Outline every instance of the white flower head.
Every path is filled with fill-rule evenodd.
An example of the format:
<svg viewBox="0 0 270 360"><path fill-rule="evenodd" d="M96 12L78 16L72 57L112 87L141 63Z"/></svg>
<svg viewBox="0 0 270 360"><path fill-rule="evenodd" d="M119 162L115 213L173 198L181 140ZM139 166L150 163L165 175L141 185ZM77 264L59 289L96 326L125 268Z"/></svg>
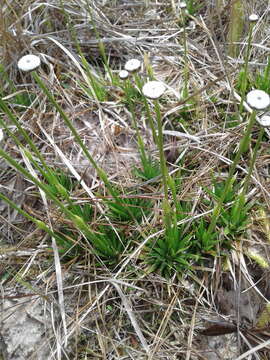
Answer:
<svg viewBox="0 0 270 360"><path fill-rule="evenodd" d="M4 133L2 129L0 129L0 143L2 141L4 137Z"/></svg>
<svg viewBox="0 0 270 360"><path fill-rule="evenodd" d="M165 85L162 82L158 81L150 81L146 83L145 83L142 89L143 95L148 98L151 99L157 99L162 96L166 89Z"/></svg>
<svg viewBox="0 0 270 360"><path fill-rule="evenodd" d="M196 28L196 23L194 21L190 21L188 27L188 29L193 30L197 29Z"/></svg>
<svg viewBox="0 0 270 360"><path fill-rule="evenodd" d="M260 126L261 125L264 127L270 127L270 115L264 115L260 118L259 119Z"/></svg>
<svg viewBox="0 0 270 360"><path fill-rule="evenodd" d="M35 55L28 54L20 58L17 65L20 70L25 72L32 71L39 67L41 63L41 61L39 57Z"/></svg>
<svg viewBox="0 0 270 360"><path fill-rule="evenodd" d="M186 9L187 5L186 2L182 1L182 3L181 1L179 5L180 9Z"/></svg>
<svg viewBox="0 0 270 360"><path fill-rule="evenodd" d="M139 70L141 66L141 62L137 59L131 59L127 61L125 65L125 70L129 72L135 72Z"/></svg>
<svg viewBox="0 0 270 360"><path fill-rule="evenodd" d="M120 79L127 79L129 75L129 72L126 70L121 70L118 75L119 75Z"/></svg>
<svg viewBox="0 0 270 360"><path fill-rule="evenodd" d="M268 94L265 91L261 90L251 90L247 95L246 99L248 104L253 108L258 110L262 110L267 108L270 104L270 98Z"/></svg>
<svg viewBox="0 0 270 360"><path fill-rule="evenodd" d="M259 16L256 14L251 14L249 17L249 21L252 22L257 22L259 20Z"/></svg>

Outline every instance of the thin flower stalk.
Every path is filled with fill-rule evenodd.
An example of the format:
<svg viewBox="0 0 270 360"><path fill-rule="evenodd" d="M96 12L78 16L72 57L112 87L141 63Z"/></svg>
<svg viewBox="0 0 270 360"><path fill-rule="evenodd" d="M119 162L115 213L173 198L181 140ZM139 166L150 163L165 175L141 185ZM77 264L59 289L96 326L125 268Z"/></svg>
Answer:
<svg viewBox="0 0 270 360"><path fill-rule="evenodd" d="M126 95L128 103L129 110L131 114L132 122L135 129L138 143L138 145L141 157L143 161L146 161L147 157L146 155L144 143L138 126L136 117L135 112L134 105L131 98L130 97L130 93L129 89L130 85L131 85L129 80L126 78L124 81L124 91ZM127 70L123 70L121 71L126 71L127 73Z"/></svg>
<svg viewBox="0 0 270 360"><path fill-rule="evenodd" d="M68 219L72 220L78 229L87 237L93 234L85 221L79 216L74 214L69 210L67 208L51 191L48 191L48 188L41 182L33 176L19 164L0 148L0 155L10 164L32 182L39 188L43 190L46 195L58 206L61 211ZM19 207L11 200L5 196L0 192L0 198L16 210L22 215L26 218L34 223L42 230L48 233L53 239L57 235L42 221L32 216L25 211Z"/></svg>
<svg viewBox="0 0 270 360"><path fill-rule="evenodd" d="M60 208L63 213L67 215L67 217L71 219L73 218L73 214L65 207L61 200L58 199L52 192L48 190L47 186L32 175L22 166L18 163L0 147L0 156L2 157L12 166L19 172L22 174L39 188L44 191L44 193Z"/></svg>
<svg viewBox="0 0 270 360"><path fill-rule="evenodd" d="M245 178L244 183L243 189L242 191L243 195L245 195L247 191L247 188L249 184L250 180L254 167L257 156L258 151L261 144L262 139L265 131L264 127L261 127L259 133L258 137L256 141L255 147L254 147L252 155L249 166L248 173Z"/></svg>
<svg viewBox="0 0 270 360"><path fill-rule="evenodd" d="M96 171L98 175L104 183L108 191L118 205L126 208L126 210L136 223L136 220L132 213L129 209L121 199L117 190L113 187L108 178L107 175L103 169L99 167L89 152L87 148L83 142L80 137L69 118L57 102L54 97L50 92L42 80L34 70L32 74L35 80L48 98L51 103L56 109L59 113L64 121L71 131L75 139L79 145L88 160ZM73 214L73 222L79 221ZM87 226L85 223L85 229Z"/></svg>
<svg viewBox="0 0 270 360"><path fill-rule="evenodd" d="M187 41L186 22L186 4L185 2L181 2L180 4L181 12L180 10L183 27L183 36L184 56L184 81L183 98L186 98L188 95L188 88L189 76L188 57L188 45Z"/></svg>
<svg viewBox="0 0 270 360"><path fill-rule="evenodd" d="M131 59L126 62L125 67L125 71L128 71L133 77L138 89L142 92L143 84L141 79L137 74L141 67L141 62L137 59ZM149 105L145 96L143 99L146 111L147 117L148 120L151 128L153 138L155 143L157 144L158 142L158 138L156 133L155 126L151 113ZM126 94L128 93L127 91Z"/></svg>
<svg viewBox="0 0 270 360"><path fill-rule="evenodd" d="M160 164L163 181L164 189L164 193L166 201L168 202L168 171L165 158L164 151L163 143L162 122L162 118L159 104L158 99L162 96L166 89L165 85L161 82L157 81L150 81L143 85L142 92L147 103L147 98L153 100L154 104L154 108L156 116L157 126L158 133L156 138L153 139L157 141L159 152ZM154 132L153 135L156 134L152 117L151 118L152 124Z"/></svg>
<svg viewBox="0 0 270 360"><path fill-rule="evenodd" d="M39 160L45 170L45 171L41 168L39 169L42 175L46 178L46 175L50 174L55 182L56 183L58 182L56 178L46 163L46 162L38 149L30 137L25 130L21 125L4 101L0 98L0 107L7 115L9 119L14 124L30 147L31 149ZM0 116L0 123L1 127L3 127L7 133L9 137L11 137L19 148L23 148L24 146L23 145L9 128L6 123Z"/></svg>
<svg viewBox="0 0 270 360"><path fill-rule="evenodd" d="M75 139L80 146L80 147L91 164L97 172L99 176L106 186L110 193L115 199L117 202L118 200L118 195L113 188L106 174L97 164L89 152L87 148L80 137L72 123L66 114L61 107L57 102L54 97L43 82L35 71L33 71L32 74L35 80L40 87L53 105L59 113L71 131Z"/></svg>
<svg viewBox="0 0 270 360"><path fill-rule="evenodd" d="M255 124L256 118L256 111L253 111L251 115L244 135L240 143L238 151L230 167L229 172L227 179L225 183L224 190L222 194L218 200L216 207L214 208L210 224L208 230L207 230L209 235L211 235L215 230L216 224L221 211L223 206L224 201L228 192L230 188L231 180L235 172L236 168L243 153L246 151L247 145L250 141L250 137L253 126Z"/></svg>
<svg viewBox="0 0 270 360"><path fill-rule="evenodd" d="M154 107L157 121L158 133L158 141L159 155L160 161L161 173L163 178L164 194L166 200L168 203L169 198L168 193L168 171L166 163L166 159L165 159L163 142L162 123L162 118L159 105L158 100L154 100Z"/></svg>
<svg viewBox="0 0 270 360"><path fill-rule="evenodd" d="M270 104L270 96L265 92L261 90L251 90L247 95L247 101L250 106L255 110L252 112L256 114L256 110L265 110ZM252 157L250 161L248 173L245 179L244 185L243 187L242 194L245 195L252 173L256 159L258 150L261 143L264 132L264 127L262 123L261 126L262 124L253 152ZM248 146L248 144L245 145Z"/></svg>
<svg viewBox="0 0 270 360"><path fill-rule="evenodd" d="M158 144L158 137L156 131L155 126L151 112L150 107L146 98L144 96L143 99L146 111L147 118L149 122L153 138L155 144Z"/></svg>
<svg viewBox="0 0 270 360"><path fill-rule="evenodd" d="M158 100L162 95L165 92L166 88L164 84L158 81L150 81L144 85L142 89L142 92L145 98L152 99L154 103L154 107L156 118L158 131L156 140L159 152L160 166L163 183L164 195L163 207L164 215L164 221L167 235L168 233L169 235L173 228L177 232L175 213L172 209L169 202L169 180L169 175L166 163L164 152L163 140L162 123L162 118L159 104ZM169 242L173 239L168 236L168 240Z"/></svg>
<svg viewBox="0 0 270 360"><path fill-rule="evenodd" d="M137 123L133 104L131 99L129 95L128 86L130 86L130 83L127 79L124 83L124 88L126 96L127 94L127 98L129 105L129 107L132 117L133 124L135 128L139 146L142 158L146 161L146 155L142 138L139 131ZM126 62L125 67L124 65L125 70L121 70L124 71L133 76L135 83L140 91L142 91L142 82L140 78L137 74L141 67L141 62L137 59L131 59ZM154 139L155 143L157 139L155 129L152 117L151 116L149 106L144 96L144 101L151 129L153 134Z"/></svg>
<svg viewBox="0 0 270 360"><path fill-rule="evenodd" d="M239 111L240 115L242 114L243 110L243 104L247 86L247 82L248 66L250 56L251 48L251 44L253 32L253 29L256 22L254 21L249 20L249 32L248 37L247 48L244 61L244 67L243 78L241 84L241 100L239 108Z"/></svg>
<svg viewBox="0 0 270 360"><path fill-rule="evenodd" d="M38 149L34 143L31 138L14 115L10 110L6 103L0 98L0 107L19 131L26 141L35 155L39 160L43 167L39 166L36 161L36 166L41 174L42 174L44 178L48 179L52 182L57 186L59 186L57 178L48 166L46 162ZM28 72L32 72L33 70L38 68L41 64L40 58L35 55L24 55L18 62L18 67L21 71ZM0 125L5 129L7 133L14 141L19 148L23 149L24 145L20 142L17 136L10 130L5 121L0 117Z"/></svg>
<svg viewBox="0 0 270 360"><path fill-rule="evenodd" d="M233 176L242 154L246 151L250 142L250 137L253 126L256 121L257 110L262 110L267 108L270 104L270 96L265 92L261 90L251 90L247 95L247 101L250 106L254 109L251 114L245 133L240 143L238 151L232 164L229 171L228 177L225 183L224 190L221 197L220 197L216 206L214 209L211 221L208 230L207 230L210 236L213 233L225 199L230 187L231 180ZM254 150L252 159L251 159L249 171L245 181L244 187L242 195L244 195L246 191L252 172L256 158L257 153L263 134L263 129L261 129L258 140Z"/></svg>

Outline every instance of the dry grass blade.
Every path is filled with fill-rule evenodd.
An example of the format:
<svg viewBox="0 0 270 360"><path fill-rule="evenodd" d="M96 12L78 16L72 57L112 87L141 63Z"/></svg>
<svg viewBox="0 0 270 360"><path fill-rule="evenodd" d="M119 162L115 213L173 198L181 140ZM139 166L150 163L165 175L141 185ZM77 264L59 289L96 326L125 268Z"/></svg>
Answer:
<svg viewBox="0 0 270 360"><path fill-rule="evenodd" d="M60 259L59 257L58 248L57 246L54 238L52 238L52 246L54 253L55 272L57 281L58 297L58 302L60 310L62 322L63 330L63 336L64 340L62 341L61 341L66 348L67 344L67 331L66 316L65 305L63 289L63 278ZM61 357L61 351L58 351L59 360Z"/></svg>
<svg viewBox="0 0 270 360"><path fill-rule="evenodd" d="M121 288L120 287L116 282L112 281L113 286L115 287L119 295L127 313L129 317L136 334L140 340L143 347L147 355L149 354L149 347L144 336L140 327L135 316L130 303L126 296L124 294Z"/></svg>
<svg viewBox="0 0 270 360"><path fill-rule="evenodd" d="M268 340L256 346L242 354L243 355L238 356L235 360L241 360L245 359L249 356L254 354L258 351L262 349L267 348L269 345L270 347L270 340Z"/></svg>
<svg viewBox="0 0 270 360"><path fill-rule="evenodd" d="M163 342L163 335L164 331L167 326L168 322L170 318L174 307L177 301L177 298L179 294L180 293L176 292L173 297L165 313L163 319L162 317L161 323L155 335L155 337L153 343L153 349L150 354L149 359L150 360L152 360L156 355L159 351L158 351L161 346Z"/></svg>

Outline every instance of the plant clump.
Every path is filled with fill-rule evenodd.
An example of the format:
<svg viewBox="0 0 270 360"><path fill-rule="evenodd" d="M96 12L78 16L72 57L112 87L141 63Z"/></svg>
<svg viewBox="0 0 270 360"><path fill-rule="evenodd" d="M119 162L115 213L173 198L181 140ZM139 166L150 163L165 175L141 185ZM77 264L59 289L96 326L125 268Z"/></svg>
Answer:
<svg viewBox="0 0 270 360"><path fill-rule="evenodd" d="M155 359L190 358L197 360L215 352L220 359L248 358L251 344L255 358L269 358L256 345L263 344L268 331L257 327L267 323L267 312L263 311L263 323L259 311L270 298L266 274L270 266L267 255L270 250L269 191L270 61L265 44L268 36L266 16L248 15L250 10L261 12L258 0L245 8L242 1L212 1L211 6L203 0L137 2L132 7L127 1L71 1L67 6L27 0L22 7L18 1L2 8L0 49L2 54L18 33L17 49L14 41L14 56L0 65L0 258L6 265L0 272L4 312L10 308L9 297L27 298L28 310L39 298L46 317L46 340L35 349L49 348L50 355L31 354L23 357L62 358ZM201 322L205 315L215 322L211 330L216 336L221 317L234 320L229 327L240 331L241 337L234 336L238 354L225 355L204 340L209 328ZM231 349L231 338L218 342ZM39 71L43 60L50 65ZM17 62L16 54L27 54ZM0 327L0 338L6 341Z"/></svg>

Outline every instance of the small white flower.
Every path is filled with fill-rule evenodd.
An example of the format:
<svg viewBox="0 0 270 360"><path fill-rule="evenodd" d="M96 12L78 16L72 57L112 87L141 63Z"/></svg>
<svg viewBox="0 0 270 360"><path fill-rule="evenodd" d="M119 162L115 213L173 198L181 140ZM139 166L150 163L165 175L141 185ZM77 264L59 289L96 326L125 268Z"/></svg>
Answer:
<svg viewBox="0 0 270 360"><path fill-rule="evenodd" d="M157 81L149 81L143 86L142 91L145 97L149 98L150 99L157 99L162 96L166 89L165 85L161 82Z"/></svg>
<svg viewBox="0 0 270 360"><path fill-rule="evenodd" d="M251 14L249 17L249 21L252 22L257 22L259 20L259 16L256 14Z"/></svg>
<svg viewBox="0 0 270 360"><path fill-rule="evenodd" d="M247 98L247 103L253 108L260 110L266 109L270 104L270 98L268 94L265 91L261 90L251 90L247 95L246 100Z"/></svg>
<svg viewBox="0 0 270 360"><path fill-rule="evenodd" d="M188 29L193 30L197 29L196 28L196 23L194 21L190 21L188 27Z"/></svg>
<svg viewBox="0 0 270 360"><path fill-rule="evenodd" d="M129 75L128 71L126 70L121 70L118 75L119 75L120 79L127 79Z"/></svg>
<svg viewBox="0 0 270 360"><path fill-rule="evenodd" d="M4 137L4 133L2 129L0 129L0 143L2 141Z"/></svg>
<svg viewBox="0 0 270 360"><path fill-rule="evenodd" d="M141 65L141 62L137 59L130 59L132 60L128 60L125 65L125 70L129 72L134 72L140 69Z"/></svg>
<svg viewBox="0 0 270 360"><path fill-rule="evenodd" d="M264 127L269 127L270 125L270 115L263 115L260 119L259 117L259 121L260 125L262 125Z"/></svg>
<svg viewBox="0 0 270 360"><path fill-rule="evenodd" d="M182 1L182 3L181 1L179 5L180 9L185 9L187 6L186 2Z"/></svg>
<svg viewBox="0 0 270 360"><path fill-rule="evenodd" d="M41 62L40 58L38 56L29 54L22 57L18 62L18 68L22 71L26 72L34 70L40 66Z"/></svg>

